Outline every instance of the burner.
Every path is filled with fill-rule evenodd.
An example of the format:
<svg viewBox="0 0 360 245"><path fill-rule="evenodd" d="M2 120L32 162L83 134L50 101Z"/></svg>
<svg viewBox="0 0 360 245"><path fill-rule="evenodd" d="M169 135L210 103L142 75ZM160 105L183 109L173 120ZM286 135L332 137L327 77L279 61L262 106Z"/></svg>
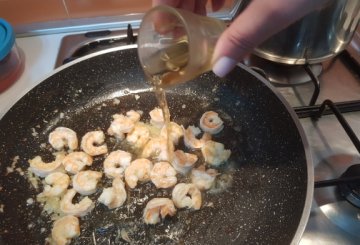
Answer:
<svg viewBox="0 0 360 245"><path fill-rule="evenodd" d="M346 185L353 182L356 177L340 177L341 173L344 173L347 169L352 172L353 170L352 165L359 165L360 155L346 154L340 153L338 154L333 154L321 159L321 161L316 163L315 170L315 179L323 181L316 181L316 183L327 184L318 186L314 191L314 206L309 220L308 227L312 232L306 235L310 234L313 241L308 244L358 244L360 236L360 209L349 202L341 195L338 186L342 185ZM316 242L319 238L321 242ZM342 237L338 235L342 233ZM327 231L325 233L321 231Z"/></svg>
<svg viewBox="0 0 360 245"><path fill-rule="evenodd" d="M349 182L347 183L339 184L339 189L341 194L345 199L356 207L360 208L360 183L358 182ZM356 164L351 166L341 175L341 178L356 178L360 176L360 164Z"/></svg>
<svg viewBox="0 0 360 245"><path fill-rule="evenodd" d="M275 85L278 86L291 86L300 85L311 81L311 79L306 71L302 65L292 65L282 64L274 62L258 57L254 55L252 55L243 61L245 64L251 67L262 75ZM319 76L322 70L322 64L313 64L309 65L315 76Z"/></svg>

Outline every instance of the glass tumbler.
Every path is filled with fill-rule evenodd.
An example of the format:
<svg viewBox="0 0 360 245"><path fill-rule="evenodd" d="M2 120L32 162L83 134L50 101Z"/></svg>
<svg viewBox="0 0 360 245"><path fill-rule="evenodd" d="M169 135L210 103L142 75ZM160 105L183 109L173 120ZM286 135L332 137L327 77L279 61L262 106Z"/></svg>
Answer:
<svg viewBox="0 0 360 245"><path fill-rule="evenodd" d="M205 72L211 70L212 66L212 57L213 51L219 36L226 29L226 24L222 21L217 19L195 14L186 10L178 9L163 5L160 5L153 8L146 13L142 20L138 36L138 53L141 65L146 75L153 84L164 87L188 81Z"/></svg>

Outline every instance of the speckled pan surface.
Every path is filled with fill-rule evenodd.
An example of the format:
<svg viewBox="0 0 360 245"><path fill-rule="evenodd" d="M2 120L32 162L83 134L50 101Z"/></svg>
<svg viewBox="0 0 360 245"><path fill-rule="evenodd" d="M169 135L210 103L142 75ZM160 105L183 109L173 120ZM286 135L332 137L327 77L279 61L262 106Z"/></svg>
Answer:
<svg viewBox="0 0 360 245"><path fill-rule="evenodd" d="M193 81L169 90L167 96L172 120L185 126L193 124L198 125L198 120L205 111L215 109L224 120L225 128L219 135L215 136L215 140L224 143L232 152L230 161L220 170L233 177L232 185L225 192L214 194L204 192L204 206L198 211L179 210L176 216L166 220L161 224L153 226L144 225L141 219L143 209L150 198L157 196L171 197L171 190L157 191L152 183L142 184L134 190L128 190L128 198L123 207L113 210L109 210L97 202L94 211L80 220L81 236L73 240L72 244L105 244L127 244L120 233L126 231L133 244L290 244L298 229L304 210L309 178L305 150L299 131L285 106L271 90L253 75L241 68L237 68L225 79L221 80L210 73L205 74ZM42 244L50 233L52 223L49 217L41 213L41 207L37 204L27 204L29 198L35 199L39 192L32 188L27 179L17 171L11 173L6 169L13 163L14 157L20 157L15 166L25 170L28 166L27 160L37 155L51 157L49 146L45 148L39 145L47 142L48 133L58 126L71 127L81 138L86 132L96 129L107 130L113 114L133 109L144 111L144 118L148 119L148 112L157 106L156 99L145 80L137 59L136 49L128 49L104 54L76 63L51 76L23 97L4 117L0 122L0 202L3 212L0 212L0 244ZM107 144L112 151L120 148L107 134ZM97 157L93 165L95 170L101 168L103 158ZM102 188L97 192L89 197L95 201L100 194ZM99 187L109 186L109 181L104 178Z"/></svg>

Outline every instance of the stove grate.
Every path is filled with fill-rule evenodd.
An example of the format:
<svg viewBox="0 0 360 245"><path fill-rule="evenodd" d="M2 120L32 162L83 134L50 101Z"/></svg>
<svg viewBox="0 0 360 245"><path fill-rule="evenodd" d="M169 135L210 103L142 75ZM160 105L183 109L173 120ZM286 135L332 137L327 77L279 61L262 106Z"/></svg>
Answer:
<svg viewBox="0 0 360 245"><path fill-rule="evenodd" d="M360 164L352 164L339 178L330 180L316 181L313 187L318 188L332 186L338 186L341 195L349 202L356 207L360 208ZM331 111L335 116L347 134L357 150L360 154L360 143L359 139L351 127L335 104L330 100L326 100L318 107L312 107L310 111L312 112L307 114L315 121L319 120L323 116L327 109ZM360 105L359 101L353 104ZM358 107L358 111L360 111Z"/></svg>

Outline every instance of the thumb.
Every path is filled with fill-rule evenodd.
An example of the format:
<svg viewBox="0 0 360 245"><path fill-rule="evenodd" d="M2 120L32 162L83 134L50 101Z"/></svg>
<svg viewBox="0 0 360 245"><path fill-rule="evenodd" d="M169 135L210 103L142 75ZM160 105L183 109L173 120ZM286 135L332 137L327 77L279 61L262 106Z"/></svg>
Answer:
<svg viewBox="0 0 360 245"><path fill-rule="evenodd" d="M286 27L309 12L310 8L303 3L307 0L298 1L294 5L294 1L282 0L265 1L253 0L249 5L235 20L222 34L217 42L212 59L213 64L213 72L218 76L223 77L233 69L236 65L241 60L257 46L274 34Z"/></svg>

